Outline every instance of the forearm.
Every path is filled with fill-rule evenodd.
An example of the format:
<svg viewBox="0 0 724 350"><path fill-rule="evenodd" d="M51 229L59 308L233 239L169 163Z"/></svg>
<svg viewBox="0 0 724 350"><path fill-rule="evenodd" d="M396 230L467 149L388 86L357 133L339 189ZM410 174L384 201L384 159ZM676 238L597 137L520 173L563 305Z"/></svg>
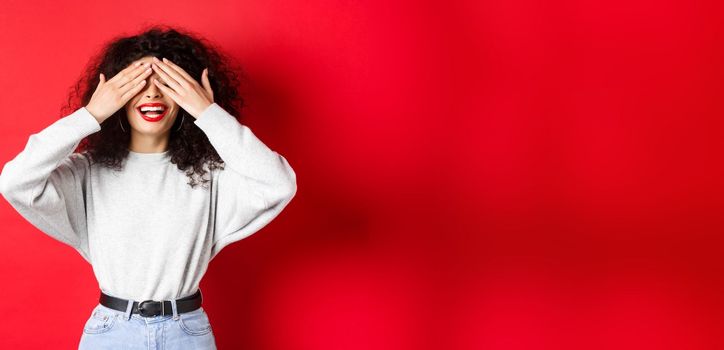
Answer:
<svg viewBox="0 0 724 350"><path fill-rule="evenodd" d="M51 173L57 168L59 164L71 154L83 138L101 129L100 125L95 117L90 114L85 108L81 107L71 114L56 121L41 131L30 136L24 149L13 159L5 164L0 175L0 192L7 200L11 198L24 204L30 206L36 195L42 191Z"/></svg>
<svg viewBox="0 0 724 350"><path fill-rule="evenodd" d="M270 205L288 198L293 195L296 190L296 174L285 158L276 152L272 150L254 135L250 128L240 123L230 114L217 104L213 103L198 118L195 123L207 136L212 145L229 168L249 181L257 193L261 194Z"/></svg>

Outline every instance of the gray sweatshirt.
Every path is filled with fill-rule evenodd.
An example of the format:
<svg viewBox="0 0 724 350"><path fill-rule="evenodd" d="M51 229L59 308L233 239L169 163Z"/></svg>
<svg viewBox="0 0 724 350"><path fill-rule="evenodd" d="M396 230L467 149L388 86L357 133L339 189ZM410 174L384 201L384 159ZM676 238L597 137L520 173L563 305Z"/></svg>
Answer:
<svg viewBox="0 0 724 350"><path fill-rule="evenodd" d="M240 123L215 102L205 110L194 122L207 136L213 146L225 163L225 169L216 169L204 176L212 181L206 187L199 185L192 189L188 184L189 178L170 161L169 153L138 153L131 150L121 172L90 163L85 155L73 152L83 138L100 130L100 123L83 107L58 120L38 133L31 135L24 149L13 159L5 164L0 175L0 192L17 212L44 233L74 248L91 264L101 290L110 295L133 300L167 300L187 296L195 292L211 260L226 246L258 231L275 218L296 194L296 174L284 157L269 148L256 137L248 127Z"/></svg>

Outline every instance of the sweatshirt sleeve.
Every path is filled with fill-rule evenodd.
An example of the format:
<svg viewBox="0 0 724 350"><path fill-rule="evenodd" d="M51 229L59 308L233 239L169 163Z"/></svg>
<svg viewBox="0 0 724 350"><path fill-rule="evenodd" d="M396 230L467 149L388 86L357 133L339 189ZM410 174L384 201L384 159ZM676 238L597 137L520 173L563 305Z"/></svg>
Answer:
<svg viewBox="0 0 724 350"><path fill-rule="evenodd" d="M218 104L214 103L203 111L194 122L207 136L210 142L225 163L225 168L219 172L217 183L218 195L216 201L214 239L211 255L211 259L227 245L240 240L256 232L273 220L286 206L296 194L296 174L285 158L268 147L254 135L250 128L240 123Z"/></svg>
<svg viewBox="0 0 724 350"><path fill-rule="evenodd" d="M19 214L44 233L63 243L69 245L79 252L86 261L91 262L88 246L84 182L89 174L89 164L87 158L83 155L73 152L83 138L101 129L100 123L82 106L73 113L58 120L41 131L30 136L24 149L11 160L4 165L0 174L0 193Z"/></svg>

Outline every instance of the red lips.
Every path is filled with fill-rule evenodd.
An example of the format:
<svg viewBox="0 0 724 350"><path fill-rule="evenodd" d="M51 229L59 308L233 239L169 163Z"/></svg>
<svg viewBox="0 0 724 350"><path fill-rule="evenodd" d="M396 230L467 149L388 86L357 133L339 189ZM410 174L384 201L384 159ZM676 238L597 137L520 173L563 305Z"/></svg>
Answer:
<svg viewBox="0 0 724 350"><path fill-rule="evenodd" d="M145 103L140 105L136 107L136 109L139 115L145 120L151 122L156 122L162 120L168 111L168 107L165 104L156 102L157 103ZM142 107L163 107L164 109L162 113L156 116L148 116L144 114L141 110Z"/></svg>

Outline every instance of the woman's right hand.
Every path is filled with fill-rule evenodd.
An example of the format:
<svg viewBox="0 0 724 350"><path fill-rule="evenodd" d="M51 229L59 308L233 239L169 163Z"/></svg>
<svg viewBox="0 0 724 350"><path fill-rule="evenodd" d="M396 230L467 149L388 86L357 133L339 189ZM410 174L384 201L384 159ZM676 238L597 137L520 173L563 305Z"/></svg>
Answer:
<svg viewBox="0 0 724 350"><path fill-rule="evenodd" d="M100 80L86 108L100 123L112 115L121 108L145 86L147 77L152 73L152 69L146 64L139 62L124 69L117 74L111 79L107 81L102 73L100 75Z"/></svg>

